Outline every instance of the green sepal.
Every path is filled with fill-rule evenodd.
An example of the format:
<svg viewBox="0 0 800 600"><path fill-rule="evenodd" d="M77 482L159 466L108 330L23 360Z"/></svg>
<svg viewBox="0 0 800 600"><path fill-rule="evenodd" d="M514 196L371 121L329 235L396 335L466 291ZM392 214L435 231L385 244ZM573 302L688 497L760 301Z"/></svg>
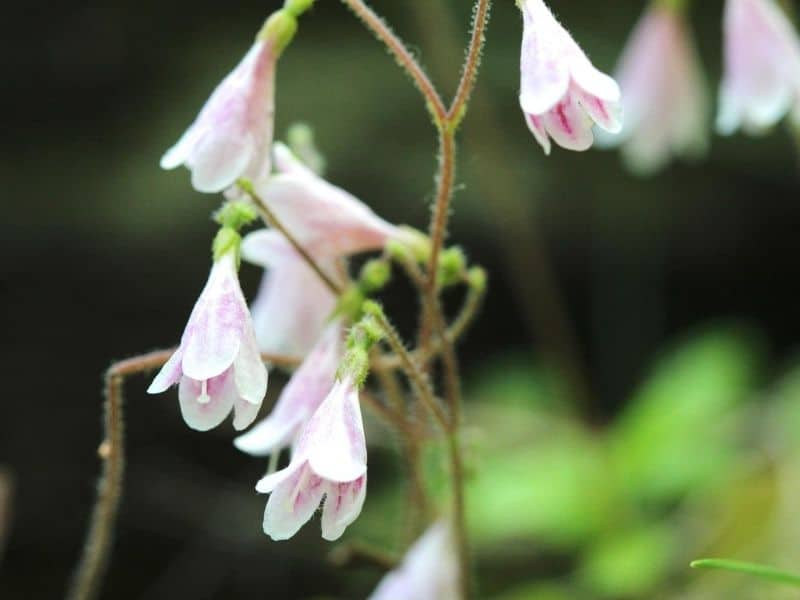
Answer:
<svg viewBox="0 0 800 600"><path fill-rule="evenodd" d="M241 243L241 236L236 230L230 227L223 226L218 231L213 241L212 246L213 258L215 262L230 252L234 252L236 260L237 268L240 260L239 254Z"/></svg>

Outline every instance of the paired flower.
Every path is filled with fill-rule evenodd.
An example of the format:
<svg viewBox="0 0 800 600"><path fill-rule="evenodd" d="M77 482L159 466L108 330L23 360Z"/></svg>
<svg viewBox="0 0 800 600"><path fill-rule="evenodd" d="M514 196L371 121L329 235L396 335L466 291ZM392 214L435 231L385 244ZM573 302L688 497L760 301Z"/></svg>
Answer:
<svg viewBox="0 0 800 600"><path fill-rule="evenodd" d="M431 526L428 530L409 550L400 566L386 575L368 600L458 600L458 565L450 527L445 522L438 522Z"/></svg>
<svg viewBox="0 0 800 600"><path fill-rule="evenodd" d="M335 321L328 326L320 339L284 388L271 414L248 432L236 438L234 442L237 448L249 454L263 456L280 451L284 447L290 446L302 428L321 404L334 384L337 369L343 357L343 327L341 321Z"/></svg>
<svg viewBox="0 0 800 600"><path fill-rule="evenodd" d="M179 382L179 401L184 420L193 430L206 431L217 426L233 411L234 415L233 424L238 431L245 428L255 419L266 392L268 375L260 355L247 306L239 284L235 249L231 249L215 259L207 283L193 309L178 348L154 379L147 391L152 394L160 393Z"/></svg>
<svg viewBox="0 0 800 600"><path fill-rule="evenodd" d="M288 22L293 18L281 11L268 20L255 42L239 64L215 89L196 119L179 140L161 159L161 168L172 169L184 164L192 171L192 186L200 192L214 193L223 191L231 186L242 176L255 182L270 175L270 149L273 137L274 119L275 72L277 59L284 45L293 32Z"/></svg>
<svg viewBox="0 0 800 600"><path fill-rule="evenodd" d="M519 0L524 24L520 64L521 78L520 104L531 132L548 155L551 147L550 137L557 144L567 149L581 151L588 149L593 143L592 127L595 123L603 129L616 134L622 126L619 114L620 89L612 78L596 69L567 31L561 26L543 0Z"/></svg>
<svg viewBox="0 0 800 600"><path fill-rule="evenodd" d="M619 135L598 135L598 141L607 146L622 144L624 159L633 171L642 174L651 173L663 167L669 160L672 154L690 157L704 154L708 141L708 101L701 65L689 33L682 9L665 1L652 4L634 30L620 60L616 75L621 87L625 120L624 125Z"/></svg>
<svg viewBox="0 0 800 600"><path fill-rule="evenodd" d="M321 525L323 538L330 541L338 539L348 525L354 521L360 513L365 498L367 462L366 445L358 395L358 385L353 375L348 374L334 384L327 396L300 433L288 466L261 479L255 487L258 492L271 494L266 506L263 524L264 532L276 540L288 539L294 535L323 502Z"/></svg>
<svg viewBox="0 0 800 600"><path fill-rule="evenodd" d="M787 17L773 0L727 0L724 15L724 74L720 90L717 129L722 134L731 134L741 127L750 133L758 133L772 126L792 109L794 119L800 122L800 41Z"/></svg>

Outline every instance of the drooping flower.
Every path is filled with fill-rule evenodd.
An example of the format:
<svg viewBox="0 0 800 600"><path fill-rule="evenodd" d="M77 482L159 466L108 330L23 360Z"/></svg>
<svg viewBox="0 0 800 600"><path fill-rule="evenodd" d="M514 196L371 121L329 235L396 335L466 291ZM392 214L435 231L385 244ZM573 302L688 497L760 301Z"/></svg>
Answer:
<svg viewBox="0 0 800 600"><path fill-rule="evenodd" d="M458 567L452 535L449 526L443 522L436 522L411 547L400 566L386 575L368 600L458 600Z"/></svg>
<svg viewBox="0 0 800 600"><path fill-rule="evenodd" d="M343 327L341 321L335 321L328 326L319 340L284 388L271 414L249 431L234 440L236 447L245 452L257 456L265 456L291 445L302 427L317 409L326 397L334 383L337 369L343 357Z"/></svg>
<svg viewBox="0 0 800 600"><path fill-rule="evenodd" d="M723 19L724 41L724 72L719 95L719 111L717 117L717 131L725 136L741 128L750 133L759 133L774 125L793 108L793 118L800 123L800 41L787 17L773 0L727 0Z"/></svg>
<svg viewBox="0 0 800 600"><path fill-rule="evenodd" d="M214 193L222 191L234 184L241 176L256 181L270 174L270 150L273 134L274 112L274 81L277 53L273 39L259 37L240 63L215 89L196 119L179 140L161 159L161 168L172 169L184 164L191 170L192 186L200 192Z"/></svg>
<svg viewBox="0 0 800 600"><path fill-rule="evenodd" d="M322 537L330 541L337 540L360 513L366 494L367 459L364 432L359 403L357 384L352 376L347 375L334 384L327 396L300 433L289 466L261 479L255 487L258 492L271 494L266 506L263 524L264 532L276 540L288 539L293 536L314 513L324 498L321 523Z"/></svg>
<svg viewBox="0 0 800 600"><path fill-rule="evenodd" d="M315 256L334 258L382 248L388 239L404 235L399 229L378 216L365 204L348 192L328 182L300 162L284 144L277 143L273 146L276 174L255 187L257 191L288 230Z"/></svg>
<svg viewBox="0 0 800 600"><path fill-rule="evenodd" d="M317 341L336 305L336 298L304 260L281 234L272 230L260 230L246 235L242 244L242 258L266 269L259 291L251 306L251 310L257 339L260 349L266 352L302 357L308 353ZM314 256L318 263L329 275L336 275L336 261Z"/></svg>
<svg viewBox="0 0 800 600"><path fill-rule="evenodd" d="M594 123L612 133L621 130L621 120L619 113L620 89L612 78L595 68L571 36L556 19L543 0L520 0L524 26L520 61L521 79L520 104L531 132L548 155L551 148L550 137L557 144L567 149L581 151L588 149L593 143L592 127Z"/></svg>
<svg viewBox="0 0 800 600"><path fill-rule="evenodd" d="M230 250L215 260L207 282L193 309L178 348L154 379L147 391L152 394L160 393L179 382L179 401L184 420L193 430L206 431L217 426L233 411L235 429L242 430L255 419L266 392L268 375L259 352L248 308L239 284L235 252Z"/></svg>
<svg viewBox="0 0 800 600"><path fill-rule="evenodd" d="M708 141L708 97L699 57L692 41L682 11L664 2L655 2L647 11L634 30L620 60L615 78L621 86L623 107L625 118L623 127L618 136L599 132L598 141L605 145L622 145L623 157L632 170L641 174L651 173L663 167L673 154L690 158L704 154Z"/></svg>

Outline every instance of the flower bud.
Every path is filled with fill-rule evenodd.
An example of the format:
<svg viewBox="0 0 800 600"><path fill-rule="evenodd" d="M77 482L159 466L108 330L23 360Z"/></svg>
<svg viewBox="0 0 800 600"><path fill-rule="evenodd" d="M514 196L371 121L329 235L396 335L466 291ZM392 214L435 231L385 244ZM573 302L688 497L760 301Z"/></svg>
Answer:
<svg viewBox="0 0 800 600"><path fill-rule="evenodd" d="M391 278L391 267L387 260L380 259L372 259L365 263L361 270L359 278L359 285L364 292L368 294L376 292L384 288Z"/></svg>

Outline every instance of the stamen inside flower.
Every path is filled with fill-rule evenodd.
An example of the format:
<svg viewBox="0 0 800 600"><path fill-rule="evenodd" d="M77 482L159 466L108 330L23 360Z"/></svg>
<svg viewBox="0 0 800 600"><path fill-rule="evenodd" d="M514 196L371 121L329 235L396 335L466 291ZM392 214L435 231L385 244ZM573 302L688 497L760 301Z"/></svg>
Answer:
<svg viewBox="0 0 800 600"><path fill-rule="evenodd" d="M205 404L210 403L211 399L207 392L207 380L203 380L201 383L201 392L197 400L199 404Z"/></svg>

